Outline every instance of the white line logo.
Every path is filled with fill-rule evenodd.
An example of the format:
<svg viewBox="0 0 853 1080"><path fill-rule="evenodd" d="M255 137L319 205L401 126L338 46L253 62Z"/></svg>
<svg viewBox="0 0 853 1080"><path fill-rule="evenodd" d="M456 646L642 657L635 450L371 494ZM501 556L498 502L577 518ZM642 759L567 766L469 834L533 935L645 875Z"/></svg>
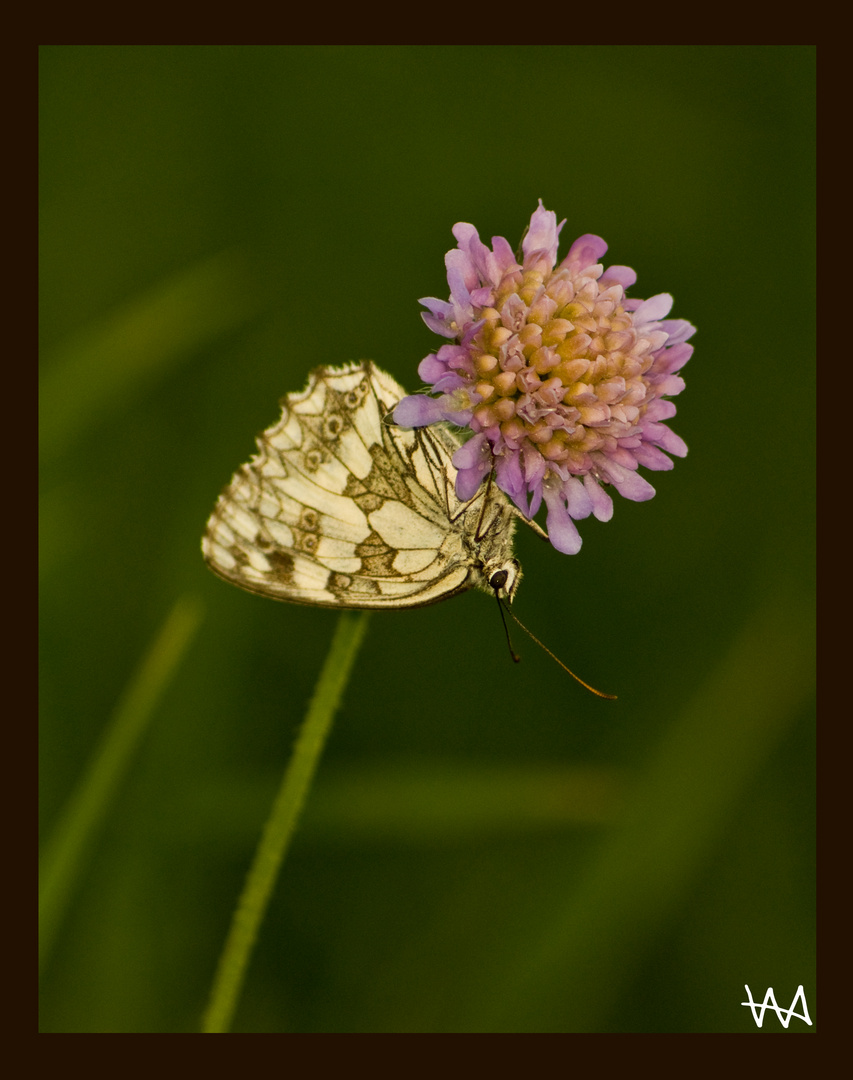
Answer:
<svg viewBox="0 0 853 1080"><path fill-rule="evenodd" d="M748 1006L751 1010L753 1018L758 1028L762 1027L765 1010L770 1009L774 1011L785 1029L787 1029L792 1016L802 1020L812 1027L802 984L798 986L796 993L789 1009L780 1008L775 999L772 987L768 989L761 1004L756 1003L753 999L749 986L745 985L748 1001L740 1003L744 1006ZM799 1000L802 1004L802 1013L796 1013L794 1010Z"/></svg>

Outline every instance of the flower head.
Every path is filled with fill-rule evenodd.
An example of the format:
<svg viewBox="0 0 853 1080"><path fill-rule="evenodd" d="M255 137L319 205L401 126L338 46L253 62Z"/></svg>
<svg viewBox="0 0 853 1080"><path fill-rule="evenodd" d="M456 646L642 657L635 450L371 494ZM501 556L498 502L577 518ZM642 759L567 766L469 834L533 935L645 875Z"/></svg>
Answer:
<svg viewBox="0 0 853 1080"><path fill-rule="evenodd" d="M608 486L635 502L652 498L655 489L637 472L639 465L657 471L673 467L669 454L685 456L686 444L664 424L677 410L669 399L685 387L678 372L694 351L686 342L696 329L687 321L666 319L674 300L664 293L645 301L624 296L637 277L629 267L601 265L607 244L589 233L577 239L562 262L556 265L560 226L540 201L523 240L518 261L506 239L495 236L490 250L471 224L459 223L452 229L459 245L446 255L450 300L424 299L424 322L449 341L421 362L418 374L437 396L413 395L401 400L393 417L403 427L418 427L444 420L470 429L473 435L454 455L459 499L470 499L494 468L495 482L530 519L545 500L550 541L559 550L574 555L582 544L574 521L590 515L609 521L613 508Z"/></svg>

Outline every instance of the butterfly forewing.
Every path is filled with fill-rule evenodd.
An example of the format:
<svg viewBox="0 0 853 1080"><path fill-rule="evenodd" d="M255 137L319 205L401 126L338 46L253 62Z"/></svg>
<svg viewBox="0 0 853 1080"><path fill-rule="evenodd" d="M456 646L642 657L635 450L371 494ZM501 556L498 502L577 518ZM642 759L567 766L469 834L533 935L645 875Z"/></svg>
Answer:
<svg viewBox="0 0 853 1080"><path fill-rule="evenodd" d="M217 502L202 543L205 559L216 573L244 589L281 600L332 607L407 608L432 603L488 581L496 570L508 568L502 589L511 598L520 573L511 551L516 512L502 492L486 484L469 503L460 503L454 491L456 472L450 459L460 444L449 430L439 427L409 430L394 426L389 415L406 391L369 361L339 369L316 369L305 391L285 397L281 419L257 439L259 453L238 471Z"/></svg>

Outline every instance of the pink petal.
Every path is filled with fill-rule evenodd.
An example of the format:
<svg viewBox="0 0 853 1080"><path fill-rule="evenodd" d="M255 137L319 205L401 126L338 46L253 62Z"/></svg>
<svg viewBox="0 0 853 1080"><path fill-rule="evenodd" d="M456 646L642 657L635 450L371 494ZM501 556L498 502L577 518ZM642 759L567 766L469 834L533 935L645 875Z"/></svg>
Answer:
<svg viewBox="0 0 853 1080"><path fill-rule="evenodd" d="M670 294L662 293L650 298L642 303L636 310L634 314L635 324L644 324L657 321L665 317L671 309L674 302L673 298Z"/></svg>
<svg viewBox="0 0 853 1080"><path fill-rule="evenodd" d="M686 320L679 319L662 321L662 328L668 333L669 339L669 345L681 344L695 334L696 328Z"/></svg>
<svg viewBox="0 0 853 1080"><path fill-rule="evenodd" d="M455 338L457 334L457 330L448 326L444 319L427 312L422 312L421 317L429 329L443 337L450 338Z"/></svg>
<svg viewBox="0 0 853 1080"><path fill-rule="evenodd" d="M431 398L423 394L406 396L397 405L393 414L394 422L403 428L415 428L429 425L443 419L440 400Z"/></svg>
<svg viewBox="0 0 853 1080"><path fill-rule="evenodd" d="M447 368L445 364L441 362L435 354L429 354L420 363L418 369L419 376L424 383L432 385L447 373Z"/></svg>
<svg viewBox="0 0 853 1080"><path fill-rule="evenodd" d="M526 264L534 255L543 254L553 268L556 259L559 233L566 221L563 221L558 228L556 222L556 213L545 210L540 198L538 208L533 212L528 230L522 242L522 249Z"/></svg>
<svg viewBox="0 0 853 1080"><path fill-rule="evenodd" d="M621 466L607 459L605 468L612 484L622 496L633 501L646 501L654 496L655 490L650 483L633 471L625 469Z"/></svg>
<svg viewBox="0 0 853 1080"><path fill-rule="evenodd" d="M679 371L693 354L694 349L692 345L680 343L674 346L665 348L656 355L652 370L656 372L671 373Z"/></svg>
<svg viewBox="0 0 853 1080"><path fill-rule="evenodd" d="M566 508L562 491L556 487L543 485L543 492L548 511L546 524L551 544L558 550L567 554L576 554L582 546L582 539Z"/></svg>
<svg viewBox="0 0 853 1080"><path fill-rule="evenodd" d="M664 471L672 469L674 464L670 458L655 446L648 443L643 443L634 450L634 454L639 464L656 471Z"/></svg>
<svg viewBox="0 0 853 1080"><path fill-rule="evenodd" d="M606 252L608 247L607 243L600 237L594 234L584 234L575 241L570 249L568 254L561 265L572 265L581 270L598 263Z"/></svg>
<svg viewBox="0 0 853 1080"><path fill-rule="evenodd" d="M584 484L592 504L593 514L597 520L604 522L608 521L612 518L613 510L613 503L611 498L591 475L587 474L584 478Z"/></svg>
<svg viewBox="0 0 853 1080"><path fill-rule="evenodd" d="M571 518L578 520L588 517L593 510L593 503L583 483L575 477L570 477L563 485L563 492L566 497L568 505L568 512Z"/></svg>
<svg viewBox="0 0 853 1080"><path fill-rule="evenodd" d="M668 453L680 457L686 456L688 449L686 444L682 439L663 424L646 424L643 434L645 441L655 444Z"/></svg>
<svg viewBox="0 0 853 1080"><path fill-rule="evenodd" d="M622 286L624 290L636 283L637 277L636 273L631 267L615 265L606 268L599 282L600 286L606 288L610 283L614 282Z"/></svg>

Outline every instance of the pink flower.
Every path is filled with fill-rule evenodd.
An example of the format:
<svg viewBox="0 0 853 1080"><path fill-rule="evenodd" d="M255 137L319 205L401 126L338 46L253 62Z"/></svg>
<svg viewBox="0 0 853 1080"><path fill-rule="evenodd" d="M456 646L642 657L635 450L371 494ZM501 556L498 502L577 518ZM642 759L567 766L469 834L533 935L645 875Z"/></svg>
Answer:
<svg viewBox="0 0 853 1080"><path fill-rule="evenodd" d="M444 420L469 429L474 435L455 455L458 497L469 500L493 469L496 483L530 519L545 500L550 541L558 550L574 555L582 542L574 522L590 515L609 521L613 510L609 487L635 502L647 500L656 492L637 469L671 469L671 455L685 456L686 444L665 425L677 410L670 400L685 387L678 373L694 350L686 343L696 329L687 321L666 319L673 302L667 293L642 301L624 296L637 277L629 267L601 265L607 244L589 233L575 241L564 260L555 267L560 226L540 201L521 245L520 264L505 238L495 237L489 250L471 224L459 223L452 229L459 246L446 254L450 300L424 299L424 322L449 341L421 362L418 373L438 397L415 395L404 398L394 412L395 423L413 428Z"/></svg>

